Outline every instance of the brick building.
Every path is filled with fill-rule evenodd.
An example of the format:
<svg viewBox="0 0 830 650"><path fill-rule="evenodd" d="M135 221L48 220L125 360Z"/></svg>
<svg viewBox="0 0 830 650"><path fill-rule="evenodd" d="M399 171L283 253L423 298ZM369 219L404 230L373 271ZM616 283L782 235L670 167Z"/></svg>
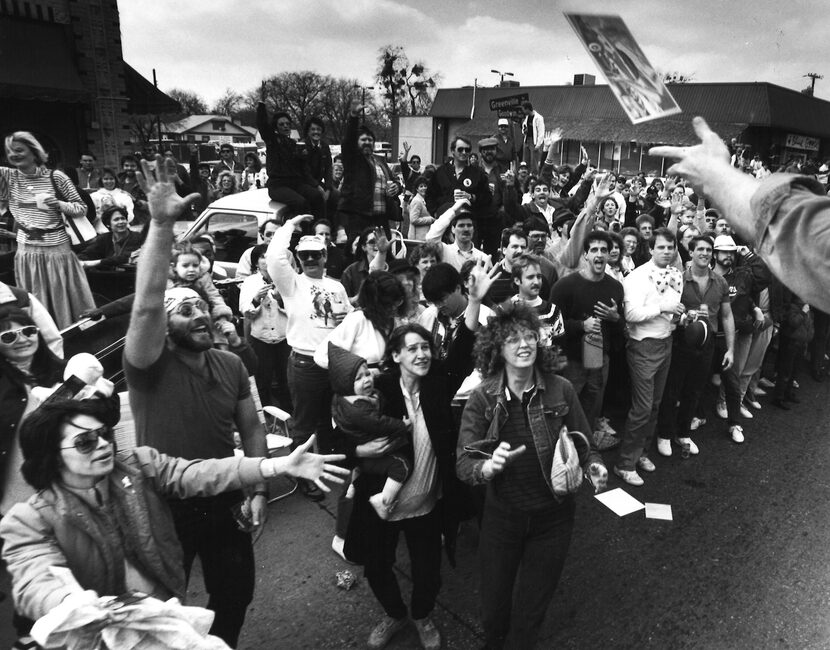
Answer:
<svg viewBox="0 0 830 650"><path fill-rule="evenodd" d="M32 131L48 151L53 162L67 167L76 165L81 152L90 151L97 157L99 166L117 166L119 156L136 149L131 140L130 116L175 111L179 106L123 61L117 0L0 0L0 134L4 135L16 130Z"/></svg>

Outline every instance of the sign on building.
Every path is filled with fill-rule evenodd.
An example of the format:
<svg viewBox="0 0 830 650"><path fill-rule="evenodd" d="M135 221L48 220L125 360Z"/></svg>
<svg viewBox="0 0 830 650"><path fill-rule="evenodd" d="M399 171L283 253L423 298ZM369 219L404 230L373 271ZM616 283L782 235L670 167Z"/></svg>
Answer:
<svg viewBox="0 0 830 650"><path fill-rule="evenodd" d="M489 101L489 106L491 111L496 111L499 118L512 118L523 117L523 112L521 107L522 103L529 100L529 95L526 93L515 95L496 98Z"/></svg>
<svg viewBox="0 0 830 650"><path fill-rule="evenodd" d="M820 147L820 141L818 138L814 138L807 136L795 134L788 134L785 147L789 148L802 149L812 151L818 151Z"/></svg>

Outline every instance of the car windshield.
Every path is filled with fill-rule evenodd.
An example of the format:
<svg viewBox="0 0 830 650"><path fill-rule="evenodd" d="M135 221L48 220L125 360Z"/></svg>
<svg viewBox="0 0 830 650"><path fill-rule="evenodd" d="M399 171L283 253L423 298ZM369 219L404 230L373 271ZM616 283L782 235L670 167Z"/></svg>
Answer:
<svg viewBox="0 0 830 650"><path fill-rule="evenodd" d="M257 244L258 230L258 220L256 214L252 213L230 212L214 212L209 217L198 229L189 233L187 239L193 239L204 233L208 233L214 238L216 246L216 261L225 262L237 262L245 250ZM188 231L193 225L193 221L180 221L176 223L176 236L178 237Z"/></svg>

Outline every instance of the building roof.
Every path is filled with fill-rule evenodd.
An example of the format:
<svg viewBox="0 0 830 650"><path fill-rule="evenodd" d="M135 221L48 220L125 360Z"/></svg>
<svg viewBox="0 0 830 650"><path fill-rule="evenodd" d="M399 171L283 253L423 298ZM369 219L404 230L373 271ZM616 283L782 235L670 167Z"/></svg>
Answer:
<svg viewBox="0 0 830 650"><path fill-rule="evenodd" d="M209 114L205 115L194 115L186 117L181 120L166 125L166 132L173 133L200 132L207 134L214 134L217 132L211 127L214 121L224 121L228 126L223 134L226 135L243 135L251 137L256 137L257 131L255 128L242 125L235 122L229 117L225 115L216 115ZM198 128L207 125L204 129Z"/></svg>
<svg viewBox="0 0 830 650"><path fill-rule="evenodd" d="M126 92L128 99L127 112L131 114L146 115L156 115L168 113L178 113L181 109L180 104L165 94L128 64L124 62L124 73Z"/></svg>
<svg viewBox="0 0 830 650"><path fill-rule="evenodd" d="M717 133L725 138L736 136L749 126L772 127L819 137L830 137L830 102L765 82L719 83L673 84L668 86L684 113L635 125L630 122L608 86L543 86L508 88L476 88L474 119L462 126L459 132L472 136L486 135L495 131L497 113L489 109L490 99L526 93L537 111L545 118L547 129L562 128L564 138L591 141L636 141L650 143L692 144L697 142L691 127L691 116L702 115ZM473 101L473 88L439 89L432 107L431 116L440 118L469 119Z"/></svg>

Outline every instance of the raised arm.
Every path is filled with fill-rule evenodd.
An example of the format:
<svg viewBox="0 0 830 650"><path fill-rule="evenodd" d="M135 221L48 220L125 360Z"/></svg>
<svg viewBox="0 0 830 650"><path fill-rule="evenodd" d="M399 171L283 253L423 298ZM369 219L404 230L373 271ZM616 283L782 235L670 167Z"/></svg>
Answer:
<svg viewBox="0 0 830 650"><path fill-rule="evenodd" d="M290 242L295 229L300 223L313 219L312 215L298 215L288 221L275 232L266 252L266 256L268 272L280 294L284 296L294 296L297 279L297 273L291 262Z"/></svg>
<svg viewBox="0 0 830 650"><path fill-rule="evenodd" d="M437 243L441 241L446 230L459 210L465 205L469 205L468 199L458 199L452 207L439 216L433 223L426 234L425 241L432 243Z"/></svg>
<svg viewBox="0 0 830 650"><path fill-rule="evenodd" d="M173 228L178 217L189 212L191 204L199 198L199 194L191 194L183 199L177 195L175 183L171 179L176 173L173 161L165 161L157 154L156 159L157 180L150 171L146 161L141 161L144 172L141 185L147 196L151 220L146 240L138 264L136 274L136 292L125 347L125 358L133 366L140 369L147 368L159 358L165 344L167 321L164 306L164 296L174 235Z"/></svg>

